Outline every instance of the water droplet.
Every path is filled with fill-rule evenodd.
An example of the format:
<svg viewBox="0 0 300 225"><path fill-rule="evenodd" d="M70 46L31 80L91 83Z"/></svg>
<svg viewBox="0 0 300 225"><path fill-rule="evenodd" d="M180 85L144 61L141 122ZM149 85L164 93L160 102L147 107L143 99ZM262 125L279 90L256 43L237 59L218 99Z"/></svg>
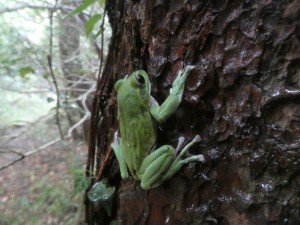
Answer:
<svg viewBox="0 0 300 225"><path fill-rule="evenodd" d="M268 183L263 183L260 185L263 189L264 190L268 192L272 191L274 188L274 186L272 184Z"/></svg>
<svg viewBox="0 0 300 225"><path fill-rule="evenodd" d="M238 192L237 190L237 196L240 201L244 204L248 206L251 204L252 204L253 200L253 197L251 193L243 192L239 190Z"/></svg>
<svg viewBox="0 0 300 225"><path fill-rule="evenodd" d="M228 204L232 202L232 198L226 195L222 194L222 195L218 197L219 202L220 201Z"/></svg>
<svg viewBox="0 0 300 225"><path fill-rule="evenodd" d="M165 222L167 225L170 221L170 217L168 216L166 216L165 221Z"/></svg>

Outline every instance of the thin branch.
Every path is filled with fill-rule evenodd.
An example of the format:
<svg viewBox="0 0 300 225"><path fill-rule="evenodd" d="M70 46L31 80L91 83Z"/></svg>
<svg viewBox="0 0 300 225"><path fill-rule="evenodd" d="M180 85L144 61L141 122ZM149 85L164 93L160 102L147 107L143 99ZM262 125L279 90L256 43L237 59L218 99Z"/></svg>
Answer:
<svg viewBox="0 0 300 225"><path fill-rule="evenodd" d="M47 57L49 65L51 76L52 76L56 91L57 99L56 104L57 102L56 107L56 122L58 126L60 135L62 140L63 138L63 134L60 122L59 116L60 100L60 93L58 87L53 71L52 66L51 57L49 54Z"/></svg>
<svg viewBox="0 0 300 225"><path fill-rule="evenodd" d="M22 153L14 150L6 151L0 151L0 154L5 153L13 153L19 155L19 158L16 159L4 166L0 167L0 171L5 169L26 158L47 148L57 143L63 139L70 139L74 130L85 121L90 118L90 112L86 104L87 98L91 93L95 91L96 83L94 83L85 93L77 97L77 100L81 100L85 113L84 117L71 127L68 132L68 135L64 137L60 137L53 140L35 149L29 151L25 153Z"/></svg>
<svg viewBox="0 0 300 225"><path fill-rule="evenodd" d="M14 92L22 94L29 94L42 93L53 92L53 90L46 90L48 89L44 90L43 89L39 90L25 91L23 91L11 89L10 88L0 87L1 90L10 91L10 92ZM87 90L88 89L80 88L60 88L60 91L67 91L80 92L84 92L84 94ZM90 81L89 83L91 83Z"/></svg>
<svg viewBox="0 0 300 225"><path fill-rule="evenodd" d="M60 138L57 138L43 145L36 149L29 151L24 154L24 157L26 157L34 154L51 146L57 143L63 139L65 138L63 137L64 138L58 137Z"/></svg>
<svg viewBox="0 0 300 225"><path fill-rule="evenodd" d="M13 153L19 156L20 157L16 159L5 165L0 168L0 171L5 169L20 161L25 158L24 154L13 150L8 150L10 151L1 151L0 154L7 153L11 154L12 153Z"/></svg>
<svg viewBox="0 0 300 225"><path fill-rule="evenodd" d="M102 71L103 63L104 55L103 51L104 47L104 27L106 12L106 10L104 10L104 11L101 24L100 29L102 31L101 38L101 46L100 51L101 49L100 59L100 63L98 75L98 79L100 78Z"/></svg>
<svg viewBox="0 0 300 225"><path fill-rule="evenodd" d="M14 92L22 94L34 94L41 93L54 92L51 90L46 90L48 89L42 90L44 89L39 90L25 91L10 89L11 88L0 87L0 89L5 91Z"/></svg>
<svg viewBox="0 0 300 225"><path fill-rule="evenodd" d="M25 153L18 152L13 150L5 151L1 151L0 154L5 153L13 153L19 155L20 157L12 161L6 165L1 167L0 170L0 171L5 169L22 160L26 158L49 147L57 143L63 139L60 137L53 140L43 145L36 149L34 149Z"/></svg>
<svg viewBox="0 0 300 225"><path fill-rule="evenodd" d="M56 104L57 102L56 109L56 122L58 126L61 139L64 139L63 134L61 126L59 117L60 101L60 94L59 90L54 74L52 67L52 57L53 39L53 14L55 10L57 4L57 0L55 2L54 8L50 10L50 46L50 51L49 55L47 55L48 62L50 70L50 74L51 74L56 91L57 99Z"/></svg>
<svg viewBox="0 0 300 225"><path fill-rule="evenodd" d="M73 131L79 126L84 123L87 119L89 119L91 114L86 104L87 97L94 91L95 91L96 84L95 82L88 91L82 95L78 97L78 101L80 97L81 99L82 105L85 111L85 113L84 117L71 127L68 131L68 136L71 136Z"/></svg>
<svg viewBox="0 0 300 225"><path fill-rule="evenodd" d="M50 5L46 6L38 5L33 5L28 4L24 5L21 5L9 8L3 8L0 10L0 14L8 13L13 12L14 12L26 9L41 10L53 10L55 7L56 11L58 9L62 9L69 12L75 9L74 8L74 7L69 6L62 4L55 4L54 6Z"/></svg>
<svg viewBox="0 0 300 225"><path fill-rule="evenodd" d="M9 143L15 139L15 138L19 138L27 132L33 127L37 124L41 123L47 120L53 116L53 112L49 112L48 114L40 117L36 120L32 122L24 121L14 121L18 123L19 122L25 123L28 125L24 125L26 129L20 133L13 135L2 136L1 135L0 140L4 140L6 139L2 145L8 144Z"/></svg>
<svg viewBox="0 0 300 225"><path fill-rule="evenodd" d="M0 9L0 14L6 13L13 12L26 9L43 10L51 10L52 8L51 6L47 6L31 5L19 5L21 6L17 6L12 8L5 8L1 10ZM59 9L61 7L60 5Z"/></svg>
<svg viewBox="0 0 300 225"><path fill-rule="evenodd" d="M86 113L84 117L69 129L68 134L67 136L63 137L60 136L60 137L53 140L35 149L29 151L25 153L22 153L14 150L4 151L0 151L0 154L7 153L13 153L19 155L20 157L12 161L6 165L1 167L0 166L0 171L5 169L22 160L43 150L57 143L63 139L69 139L72 137L72 133L76 127L77 127L90 117L90 113L87 106L86 105L86 100L88 96L91 92L95 91L95 85L94 85L86 92L84 97L82 98L82 102L84 107L86 111Z"/></svg>

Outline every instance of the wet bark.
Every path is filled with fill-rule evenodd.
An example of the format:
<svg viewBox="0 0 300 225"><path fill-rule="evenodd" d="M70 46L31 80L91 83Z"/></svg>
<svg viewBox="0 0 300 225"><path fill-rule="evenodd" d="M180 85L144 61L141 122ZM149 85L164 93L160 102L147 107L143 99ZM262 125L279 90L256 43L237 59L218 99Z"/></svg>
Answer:
<svg viewBox="0 0 300 225"><path fill-rule="evenodd" d="M186 164L174 177L157 188L147 191L141 189L139 183L131 179L121 180L117 163L113 154L108 158L102 177L108 177L111 184L117 187L111 218L107 216L101 206L86 202L88 224L108 224L112 220L118 220L120 224L220 224L225 225L256 224L280 224L293 225L300 224L300 26L300 4L298 0L276 1L267 0L245 1L236 0L224 1L161 1L157 0L143 1L116 0L107 2L108 15L113 29L113 35L104 72L98 83L98 91L95 97L91 137L88 169L97 175L100 167L100 162L109 153L113 130L117 126L115 95L113 85L116 80L137 69L145 69L149 74L152 85L152 94L160 103L165 99L178 70L189 64L196 66L187 80L183 100L174 116L159 126L157 145L170 144L176 147L178 136L184 136L187 142L199 133L203 140L191 149L192 154L204 154L206 162ZM91 163L94 158L98 158L96 164ZM92 148L97 143L98 149Z"/></svg>

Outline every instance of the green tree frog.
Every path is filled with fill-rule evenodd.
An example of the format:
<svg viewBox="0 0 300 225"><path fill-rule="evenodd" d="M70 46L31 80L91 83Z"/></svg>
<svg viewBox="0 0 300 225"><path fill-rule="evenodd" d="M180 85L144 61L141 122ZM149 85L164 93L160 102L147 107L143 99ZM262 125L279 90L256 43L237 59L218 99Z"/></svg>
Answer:
<svg viewBox="0 0 300 225"><path fill-rule="evenodd" d="M174 113L181 101L185 82L190 72L194 67L188 65L184 70L180 70L170 89L170 94L161 106L158 104L150 94L151 85L147 73L143 70L137 70L127 77L116 82L115 87L117 92L118 115L120 130L120 139L116 131L114 137L114 141L111 145L119 164L121 175L123 179L128 177L128 168L134 179L141 181L141 187L146 190L159 186L161 183L170 178L178 171L183 164L193 161L204 161L203 155L195 155L183 158L191 146L195 143L200 141L200 136L197 135L192 141L182 148L184 139L179 137L179 143L176 149L169 145L165 145L155 150L152 150L156 140L156 127L153 121L163 122Z"/></svg>

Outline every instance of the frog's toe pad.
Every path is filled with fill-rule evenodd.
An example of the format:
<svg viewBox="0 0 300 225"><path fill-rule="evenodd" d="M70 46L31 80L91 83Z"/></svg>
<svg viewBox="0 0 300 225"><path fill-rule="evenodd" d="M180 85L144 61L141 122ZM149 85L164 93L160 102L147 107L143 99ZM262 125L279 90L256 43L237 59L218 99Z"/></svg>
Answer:
<svg viewBox="0 0 300 225"><path fill-rule="evenodd" d="M201 139L200 135L196 135L193 140L193 142L197 143L201 141Z"/></svg>
<svg viewBox="0 0 300 225"><path fill-rule="evenodd" d="M203 162L205 162L204 156L202 155L197 155L198 159L198 161Z"/></svg>

